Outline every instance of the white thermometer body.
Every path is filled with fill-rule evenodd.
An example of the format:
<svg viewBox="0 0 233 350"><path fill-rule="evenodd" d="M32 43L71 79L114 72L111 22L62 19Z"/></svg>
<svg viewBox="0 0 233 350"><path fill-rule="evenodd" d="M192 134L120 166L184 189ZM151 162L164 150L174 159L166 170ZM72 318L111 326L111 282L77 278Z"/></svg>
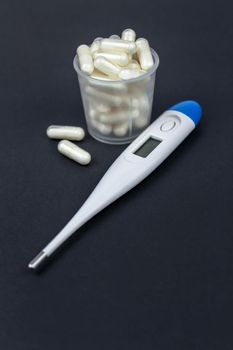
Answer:
<svg viewBox="0 0 233 350"><path fill-rule="evenodd" d="M177 147L191 132L199 121L201 116L201 108L195 101L186 101L172 107L172 109L166 111L157 119L139 136L129 145L110 167L80 209L67 224L43 250L30 262L29 267L35 269L39 266L50 256L79 228L83 225L95 215L107 206L127 192L139 183L161 164Z"/></svg>

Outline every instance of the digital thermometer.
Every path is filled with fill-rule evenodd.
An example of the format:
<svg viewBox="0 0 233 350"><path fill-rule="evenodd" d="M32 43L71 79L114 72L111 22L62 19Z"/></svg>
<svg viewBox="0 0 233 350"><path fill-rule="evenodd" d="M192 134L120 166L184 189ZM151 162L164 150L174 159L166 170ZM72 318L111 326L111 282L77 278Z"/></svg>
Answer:
<svg viewBox="0 0 233 350"><path fill-rule="evenodd" d="M200 120L202 112L199 104L194 101L185 101L175 105L165 112L157 119L139 136L129 145L110 167L80 209L60 232L55 237L29 264L29 268L36 269L48 258L79 228L99 212L139 183L161 164L193 130Z"/></svg>

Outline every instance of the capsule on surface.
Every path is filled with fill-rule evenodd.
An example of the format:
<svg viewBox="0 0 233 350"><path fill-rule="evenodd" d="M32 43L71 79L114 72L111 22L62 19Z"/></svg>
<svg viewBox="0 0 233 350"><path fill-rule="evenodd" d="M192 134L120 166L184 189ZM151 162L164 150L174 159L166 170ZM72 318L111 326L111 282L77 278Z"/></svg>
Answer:
<svg viewBox="0 0 233 350"><path fill-rule="evenodd" d="M147 71L153 67L154 63L149 44L147 40L143 38L140 38L136 40L137 51L137 55L142 69Z"/></svg>
<svg viewBox="0 0 233 350"><path fill-rule="evenodd" d="M63 140L58 143L58 151L65 156L69 158L82 165L86 165L90 163L91 159L91 155L86 151L71 142L66 140Z"/></svg>
<svg viewBox="0 0 233 350"><path fill-rule="evenodd" d="M77 54L79 62L80 68L83 72L89 75L93 72L94 68L94 66L90 48L86 45L80 45L77 49Z"/></svg>
<svg viewBox="0 0 233 350"><path fill-rule="evenodd" d="M102 51L112 52L113 51L121 51L125 52L129 54L133 54L135 53L137 48L135 43L133 42L128 41L120 39L111 39L107 38L109 39L103 39L101 42L100 47Z"/></svg>
<svg viewBox="0 0 233 350"><path fill-rule="evenodd" d="M134 42L136 38L136 34L134 30L130 29L125 29L122 33L122 37L121 35L122 40L126 40L129 41Z"/></svg>
<svg viewBox="0 0 233 350"><path fill-rule="evenodd" d="M52 125L47 128L47 136L52 139L66 139L76 141L80 141L84 138L85 134L84 129L80 127L70 126Z"/></svg>
<svg viewBox="0 0 233 350"><path fill-rule="evenodd" d="M121 66L127 66L129 63L129 59L128 55L124 52L97 52L93 54L94 59L97 59L99 57L103 57L107 59L113 63L117 64Z"/></svg>

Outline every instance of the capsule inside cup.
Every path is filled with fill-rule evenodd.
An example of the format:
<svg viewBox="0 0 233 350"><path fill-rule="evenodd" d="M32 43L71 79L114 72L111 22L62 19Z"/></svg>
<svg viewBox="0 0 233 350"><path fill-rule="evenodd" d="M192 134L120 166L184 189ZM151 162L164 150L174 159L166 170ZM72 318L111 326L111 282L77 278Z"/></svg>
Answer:
<svg viewBox="0 0 233 350"><path fill-rule="evenodd" d="M111 51L109 52L116 51L121 51L125 52L129 54L133 54L136 52L137 48L135 43L130 41L119 39L104 39L101 41L100 48L103 51Z"/></svg>
<svg viewBox="0 0 233 350"><path fill-rule="evenodd" d="M93 56L94 58L95 59L99 57L103 57L107 59L113 63L114 63L120 66L127 66L129 63L129 56L124 52L95 52Z"/></svg>
<svg viewBox="0 0 233 350"><path fill-rule="evenodd" d="M125 29L122 33L121 39L122 38L124 40L125 40L129 41L134 42L136 38L136 34L134 30L132 29Z"/></svg>
<svg viewBox="0 0 233 350"><path fill-rule="evenodd" d="M80 45L77 49L77 54L79 61L80 67L83 72L89 75L93 72L94 68L93 60L90 48L86 45Z"/></svg>

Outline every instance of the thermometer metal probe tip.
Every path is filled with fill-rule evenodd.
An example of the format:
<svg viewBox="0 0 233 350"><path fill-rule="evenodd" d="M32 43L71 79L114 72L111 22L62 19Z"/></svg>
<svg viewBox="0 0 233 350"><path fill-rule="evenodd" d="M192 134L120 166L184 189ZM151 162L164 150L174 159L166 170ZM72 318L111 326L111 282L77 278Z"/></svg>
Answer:
<svg viewBox="0 0 233 350"><path fill-rule="evenodd" d="M41 251L28 265L29 268L35 270L42 266L48 258L47 254L43 251Z"/></svg>

